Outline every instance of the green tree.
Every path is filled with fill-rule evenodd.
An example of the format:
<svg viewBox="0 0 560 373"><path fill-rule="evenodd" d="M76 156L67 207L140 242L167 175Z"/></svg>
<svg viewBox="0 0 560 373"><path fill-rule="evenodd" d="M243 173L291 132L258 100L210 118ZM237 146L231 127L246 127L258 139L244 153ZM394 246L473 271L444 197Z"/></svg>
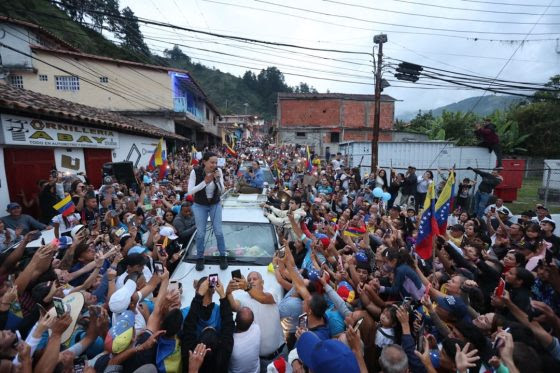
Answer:
<svg viewBox="0 0 560 373"><path fill-rule="evenodd" d="M141 54L150 55L150 51L143 38L137 18L129 7L127 7L122 10L122 16L125 18L120 21L118 36L124 47L129 48L133 51Z"/></svg>
<svg viewBox="0 0 560 373"><path fill-rule="evenodd" d="M450 112L444 111L440 117L442 122L441 127L445 132L445 139L448 140L456 141L458 145L462 146L469 145L475 145L477 141L474 134L474 125L478 120L477 115L471 112L464 113L460 112Z"/></svg>
<svg viewBox="0 0 560 373"><path fill-rule="evenodd" d="M313 86L309 86L309 85L303 82L300 82L299 85L294 88L294 92L297 93L317 93L317 91Z"/></svg>
<svg viewBox="0 0 560 373"><path fill-rule="evenodd" d="M185 54L176 44L172 49L165 49L163 53L166 58L170 60L171 64L176 67L187 68L191 63L190 57Z"/></svg>

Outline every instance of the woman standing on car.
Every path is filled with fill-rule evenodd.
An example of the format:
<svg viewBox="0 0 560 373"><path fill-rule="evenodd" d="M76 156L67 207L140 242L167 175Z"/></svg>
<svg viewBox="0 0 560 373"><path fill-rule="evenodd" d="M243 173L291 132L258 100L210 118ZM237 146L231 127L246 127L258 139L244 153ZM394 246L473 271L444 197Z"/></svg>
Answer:
<svg viewBox="0 0 560 373"><path fill-rule="evenodd" d="M217 246L220 253L220 267L223 271L228 268L225 249L225 242L222 229L222 207L220 203L220 197L224 190L222 170L217 167L217 155L211 152L206 152L203 156L200 165L192 170L190 174L187 194L195 196L192 211L195 218L197 255L196 270L201 271L204 269L204 246L207 221L209 216L211 220L214 234L216 235Z"/></svg>

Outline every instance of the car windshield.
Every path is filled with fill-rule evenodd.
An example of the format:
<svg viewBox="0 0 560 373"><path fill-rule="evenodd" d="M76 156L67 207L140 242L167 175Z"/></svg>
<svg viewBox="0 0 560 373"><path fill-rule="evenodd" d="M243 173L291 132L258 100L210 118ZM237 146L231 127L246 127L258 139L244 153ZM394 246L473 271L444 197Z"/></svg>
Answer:
<svg viewBox="0 0 560 373"><path fill-rule="evenodd" d="M224 235L228 259L243 261L257 261L269 264L277 245L276 237L273 225L264 223L232 222L223 222L222 227ZM206 228L204 257L215 257L219 256L216 240L210 222ZM193 239L190 244L187 253L185 257L185 261L190 261L196 259L196 240Z"/></svg>
<svg viewBox="0 0 560 373"><path fill-rule="evenodd" d="M269 168L264 168L260 167L263 172L263 177L264 181L268 183L270 187L276 183L274 176L272 172ZM247 168L243 166L239 169L239 175L241 175L241 173L245 173L247 170Z"/></svg>

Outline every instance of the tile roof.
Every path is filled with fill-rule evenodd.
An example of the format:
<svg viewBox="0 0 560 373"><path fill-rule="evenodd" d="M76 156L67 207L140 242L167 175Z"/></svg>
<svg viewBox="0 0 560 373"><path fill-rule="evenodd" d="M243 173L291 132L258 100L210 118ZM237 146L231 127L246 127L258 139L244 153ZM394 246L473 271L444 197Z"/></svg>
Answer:
<svg viewBox="0 0 560 373"><path fill-rule="evenodd" d="M4 22L19 25L31 29L37 33L50 39L56 43L61 45L67 48L71 51L79 52L79 49L75 47L71 44L61 39L57 36L51 32L36 24L29 22L4 16L0 16L0 22Z"/></svg>
<svg viewBox="0 0 560 373"><path fill-rule="evenodd" d="M375 95L357 94L335 93L282 93L278 93L278 98L281 99L285 98L292 99L341 99L363 101L375 101ZM396 101L396 99L388 95L381 95L381 101Z"/></svg>
<svg viewBox="0 0 560 373"><path fill-rule="evenodd" d="M80 122L86 125L93 125L99 127L109 128L126 132L145 135L158 138L162 137L170 139L187 140L184 137L164 130L134 118L126 117L110 111L80 104L46 95L32 91L11 86L7 84L0 84L0 109L7 109L24 111L33 114L47 115L61 120L65 119Z"/></svg>

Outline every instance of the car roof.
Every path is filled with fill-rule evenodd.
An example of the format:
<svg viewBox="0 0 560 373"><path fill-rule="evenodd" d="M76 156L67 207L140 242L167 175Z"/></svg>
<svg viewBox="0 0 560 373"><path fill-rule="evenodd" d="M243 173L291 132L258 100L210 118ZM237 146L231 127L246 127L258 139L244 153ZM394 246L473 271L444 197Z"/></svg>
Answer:
<svg viewBox="0 0 560 373"><path fill-rule="evenodd" d="M230 192L225 194L223 199L222 220L224 222L238 222L261 223L271 223L263 214L263 210L260 206L261 203L265 203L267 199L267 196L262 194L238 194Z"/></svg>

